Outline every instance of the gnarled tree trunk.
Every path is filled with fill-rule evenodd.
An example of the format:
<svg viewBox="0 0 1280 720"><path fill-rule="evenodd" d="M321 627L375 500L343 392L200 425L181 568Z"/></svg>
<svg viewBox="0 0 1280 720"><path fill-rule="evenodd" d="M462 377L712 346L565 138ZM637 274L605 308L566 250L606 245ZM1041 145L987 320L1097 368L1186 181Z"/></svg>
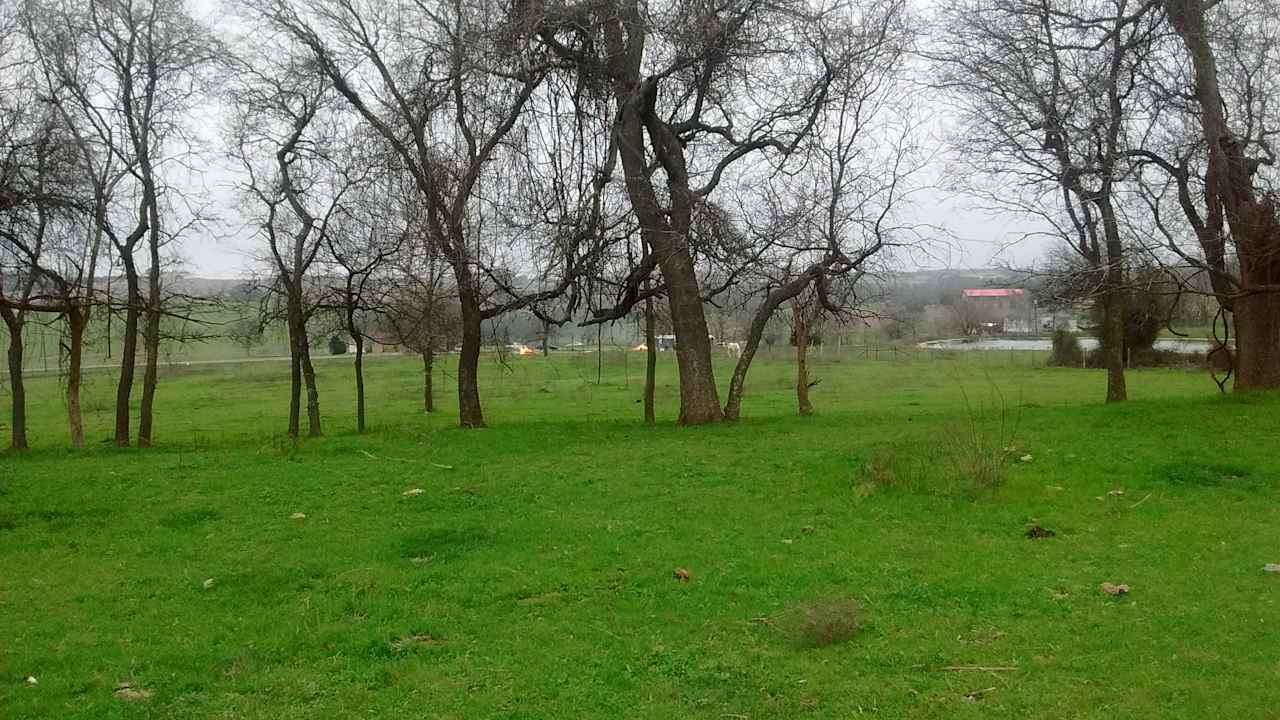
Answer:
<svg viewBox="0 0 1280 720"><path fill-rule="evenodd" d="M666 285L680 382L680 408L677 424L696 425L723 419L711 359L711 345L696 272L688 243L694 199L690 188L683 147L666 123L655 113L653 105L657 90L656 81L639 82L639 55L629 58L626 71L630 78L614 82L620 97L619 121L615 128L621 139L618 146L625 174L625 186L640 226L643 240L659 260L659 267ZM652 171L645 149L646 128L654 151L666 172L670 209L664 208L650 179ZM638 6L628 5L627 13L638 13ZM629 15L633 22L639 22L638 15Z"/></svg>
<svg viewBox="0 0 1280 720"><path fill-rule="evenodd" d="M1229 224L1239 263L1240 295L1229 302L1235 317L1237 347L1235 386L1237 390L1280 389L1280 322L1277 318L1280 296L1276 289L1280 284L1280 210L1273 199L1259 193L1253 183L1254 165L1228 124L1224 110L1215 57L1206 23L1206 6L1203 0L1162 0L1167 16L1187 50L1195 75L1194 89L1200 109L1201 127L1208 151L1206 188L1212 188L1208 202L1221 208ZM1207 258L1221 252L1221 248L1212 245L1204 248Z"/></svg>
<svg viewBox="0 0 1280 720"><path fill-rule="evenodd" d="M663 275L667 285L668 303L675 337L680 386L680 409L677 423L681 425L695 425L721 420L723 416L716 387L711 352L711 343L692 259L683 243L679 249L669 248L670 253L662 263ZM655 246L658 253L664 256L665 250Z"/></svg>
<svg viewBox="0 0 1280 720"><path fill-rule="evenodd" d="M9 377L12 397L11 414L11 433L10 448L16 450L28 450L26 422L25 386L23 375L24 348L22 334L24 323L20 313L2 309L3 318L9 333L9 343L7 356Z"/></svg>
<svg viewBox="0 0 1280 720"><path fill-rule="evenodd" d="M1236 297L1233 303L1236 344L1236 365L1235 386L1236 390L1272 389L1280 388L1280 293L1257 293Z"/></svg>

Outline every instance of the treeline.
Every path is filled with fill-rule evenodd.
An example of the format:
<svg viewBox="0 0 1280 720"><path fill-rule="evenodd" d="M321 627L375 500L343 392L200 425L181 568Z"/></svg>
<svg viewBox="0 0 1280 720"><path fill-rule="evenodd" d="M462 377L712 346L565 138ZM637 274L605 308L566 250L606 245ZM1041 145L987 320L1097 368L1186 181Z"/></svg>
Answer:
<svg viewBox="0 0 1280 720"><path fill-rule="evenodd" d="M87 327L108 318L123 325L114 432L117 445L150 445L165 320L194 317L195 298L168 282L185 240L232 214L254 235L258 327L275 320L287 327L290 358L289 435L323 432L311 352L317 332L340 331L355 342L359 427L364 428L363 358L367 343L391 341L421 355L428 380L438 351L456 345L459 424L485 425L477 369L488 326L515 313L536 318L545 339L560 325L638 322L654 348L658 314L677 338L681 425L737 419L752 359L786 313L797 349L824 319L857 319L881 296L875 280L890 264L930 250L937 228L911 219L919 192L940 182L1037 218L1084 266L1111 332L1120 332L1136 259L1198 272L1234 328L1238 388L1280 387L1280 234L1271 186L1276 0L1107 0L953 0L926 11L897 0L535 1L273 0L232 3L216 28L194 15L183 0L22 0L0 6L0 310L8 330L13 447L26 447L22 330L36 313L54 314L62 326L71 443L84 446L79 386ZM714 307L742 313L733 377L721 398L712 365ZM918 99L927 84L947 98L950 157L940 161L933 120ZM232 168L237 199L219 207L201 179L206 168ZM1108 399L1124 398L1123 362L1109 354ZM140 384L137 425L129 409ZM251 343L255 324L235 330Z"/></svg>

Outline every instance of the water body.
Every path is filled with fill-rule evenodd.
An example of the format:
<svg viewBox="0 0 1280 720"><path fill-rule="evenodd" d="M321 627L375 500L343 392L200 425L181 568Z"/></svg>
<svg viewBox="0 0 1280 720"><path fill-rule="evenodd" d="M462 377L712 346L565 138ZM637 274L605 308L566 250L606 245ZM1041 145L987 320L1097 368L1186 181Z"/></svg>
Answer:
<svg viewBox="0 0 1280 720"><path fill-rule="evenodd" d="M1051 340L1034 338L959 338L923 342L918 345L923 349L957 351L1000 350L1011 351L1049 351L1052 347ZM1214 346L1210 341L1186 339L1161 339L1154 342L1153 349L1186 354L1205 354ZM1083 350L1095 350L1099 344L1096 338L1084 337L1078 339Z"/></svg>

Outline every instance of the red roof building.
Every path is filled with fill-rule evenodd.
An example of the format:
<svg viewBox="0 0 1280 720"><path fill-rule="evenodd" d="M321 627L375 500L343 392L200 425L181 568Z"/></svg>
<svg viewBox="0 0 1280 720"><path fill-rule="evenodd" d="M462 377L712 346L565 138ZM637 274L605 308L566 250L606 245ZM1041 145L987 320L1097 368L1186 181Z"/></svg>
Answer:
<svg viewBox="0 0 1280 720"><path fill-rule="evenodd" d="M1025 289L1015 288L977 288L973 289L963 289L963 296L966 298L977 298L981 297L998 298L1006 298L1019 297L1025 294Z"/></svg>

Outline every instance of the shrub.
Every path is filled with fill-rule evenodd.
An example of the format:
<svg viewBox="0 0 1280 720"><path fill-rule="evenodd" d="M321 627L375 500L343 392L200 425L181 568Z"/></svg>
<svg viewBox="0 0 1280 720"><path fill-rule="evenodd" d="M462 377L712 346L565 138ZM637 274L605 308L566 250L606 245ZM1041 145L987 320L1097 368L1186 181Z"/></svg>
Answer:
<svg viewBox="0 0 1280 720"><path fill-rule="evenodd" d="M1049 366L1066 367L1080 367L1084 359L1084 353L1078 338L1073 334L1063 329L1059 329L1052 334L1052 347L1049 362Z"/></svg>
<svg viewBox="0 0 1280 720"><path fill-rule="evenodd" d="M332 355L338 355L345 354L347 350L347 343L345 339L340 336L336 335L329 338L328 345L329 350Z"/></svg>

